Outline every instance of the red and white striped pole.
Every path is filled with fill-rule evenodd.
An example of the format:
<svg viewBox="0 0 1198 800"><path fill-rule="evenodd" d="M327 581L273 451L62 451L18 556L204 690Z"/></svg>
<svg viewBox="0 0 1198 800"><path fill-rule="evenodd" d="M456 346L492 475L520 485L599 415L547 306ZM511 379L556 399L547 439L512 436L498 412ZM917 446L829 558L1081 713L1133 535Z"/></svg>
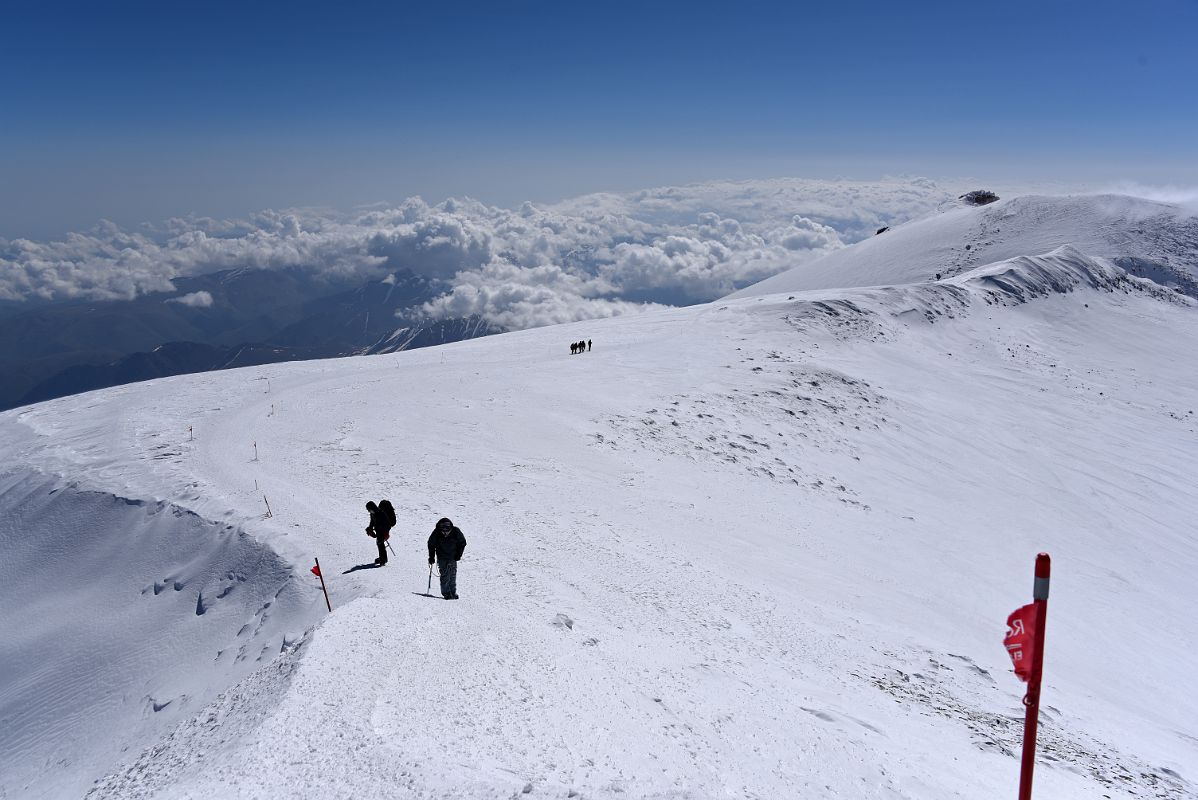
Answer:
<svg viewBox="0 0 1198 800"><path fill-rule="evenodd" d="M1019 800L1031 800L1035 757L1044 651L1046 620L1050 578L1051 560L1047 553L1039 553L1036 558L1033 597L1036 623L1032 653L1032 661L1027 691L1023 701L1026 709L1019 795Z"/></svg>

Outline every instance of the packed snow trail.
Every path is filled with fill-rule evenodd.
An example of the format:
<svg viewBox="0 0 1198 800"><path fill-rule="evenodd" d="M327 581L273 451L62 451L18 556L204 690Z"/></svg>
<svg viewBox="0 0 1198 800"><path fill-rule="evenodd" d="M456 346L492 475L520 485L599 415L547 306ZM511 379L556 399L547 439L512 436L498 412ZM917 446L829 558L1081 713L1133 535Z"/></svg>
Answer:
<svg viewBox="0 0 1198 800"><path fill-rule="evenodd" d="M5 430L22 429L19 460L52 474L76 474L130 497L156 497L247 530L297 567L309 593L308 609L324 602L306 568L319 556L336 609L300 640L96 785L94 797L551 797L721 797L990 798L1014 788L1021 690L1000 643L1007 613L1028 600L1032 556L1048 549L1056 562L1045 692L1044 759L1037 790L1056 798L1194 797L1198 704L1187 685L1198 666L1192 583L1198 549L1186 526L1198 507L1188 484L1198 465L1197 375L1174 364L1198 342L1193 304L1066 250L931 286L774 296L519 333L395 356L284 365L163 381L57 401L0 417ZM451 517L471 542L459 572L460 602L426 598L426 539L438 517ZM375 557L363 503L389 497L399 513L389 567L346 571ZM594 351L570 357L568 343L591 337ZM172 441L170 458L152 458L159 441Z"/></svg>

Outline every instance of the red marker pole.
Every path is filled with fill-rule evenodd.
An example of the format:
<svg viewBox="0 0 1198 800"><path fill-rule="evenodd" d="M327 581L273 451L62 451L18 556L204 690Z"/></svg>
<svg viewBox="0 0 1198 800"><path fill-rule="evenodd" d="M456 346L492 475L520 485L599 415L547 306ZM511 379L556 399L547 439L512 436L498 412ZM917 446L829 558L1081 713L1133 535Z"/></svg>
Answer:
<svg viewBox="0 0 1198 800"><path fill-rule="evenodd" d="M1036 559L1033 598L1036 609L1036 625L1031 673L1028 682L1028 689L1023 701L1026 709L1019 795L1019 800L1031 800L1035 756L1044 650L1047 604L1049 589L1051 561L1048 553L1039 553Z"/></svg>
<svg viewBox="0 0 1198 800"><path fill-rule="evenodd" d="M318 557L315 561L315 567L312 571L319 577L326 602L327 607L329 612L331 612L331 606L322 572L321 572Z"/></svg>

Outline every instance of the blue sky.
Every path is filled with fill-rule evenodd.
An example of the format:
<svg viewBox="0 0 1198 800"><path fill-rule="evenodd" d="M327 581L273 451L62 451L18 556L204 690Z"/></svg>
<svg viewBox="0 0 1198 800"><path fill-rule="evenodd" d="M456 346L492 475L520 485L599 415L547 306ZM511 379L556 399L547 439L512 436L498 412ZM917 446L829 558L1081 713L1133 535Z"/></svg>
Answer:
<svg viewBox="0 0 1198 800"><path fill-rule="evenodd" d="M236 3L9 4L0 34L0 236L53 236L108 218L127 225L189 212L217 216L299 205L352 206L421 194L431 200L463 194L502 204L698 180L786 175L868 178L891 174L975 176L984 181L1069 182L1096 186L1121 181L1192 186L1198 182L1198 1L1039 2L963 3L554 3L452 4Z"/></svg>

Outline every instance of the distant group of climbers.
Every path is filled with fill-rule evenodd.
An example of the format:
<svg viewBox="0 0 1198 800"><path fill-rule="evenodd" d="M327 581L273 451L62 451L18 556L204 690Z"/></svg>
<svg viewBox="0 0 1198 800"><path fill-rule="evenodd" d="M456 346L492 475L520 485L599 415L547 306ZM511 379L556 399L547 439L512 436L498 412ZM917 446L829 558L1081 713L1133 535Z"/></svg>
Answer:
<svg viewBox="0 0 1198 800"><path fill-rule="evenodd" d="M582 340L571 344L571 354L576 354L588 351L591 349L591 340Z"/></svg>
<svg viewBox="0 0 1198 800"><path fill-rule="evenodd" d="M444 599L451 600L458 599L456 583L457 563L462 557L466 544L462 531L447 518L441 518L427 540L429 571L435 562L438 566L441 592ZM370 524L366 529L367 535L375 539L378 549L378 556L373 563L384 567L388 562L388 543L390 532L397 522L395 511L389 500L382 500L377 504L372 501L365 503L370 516Z"/></svg>

